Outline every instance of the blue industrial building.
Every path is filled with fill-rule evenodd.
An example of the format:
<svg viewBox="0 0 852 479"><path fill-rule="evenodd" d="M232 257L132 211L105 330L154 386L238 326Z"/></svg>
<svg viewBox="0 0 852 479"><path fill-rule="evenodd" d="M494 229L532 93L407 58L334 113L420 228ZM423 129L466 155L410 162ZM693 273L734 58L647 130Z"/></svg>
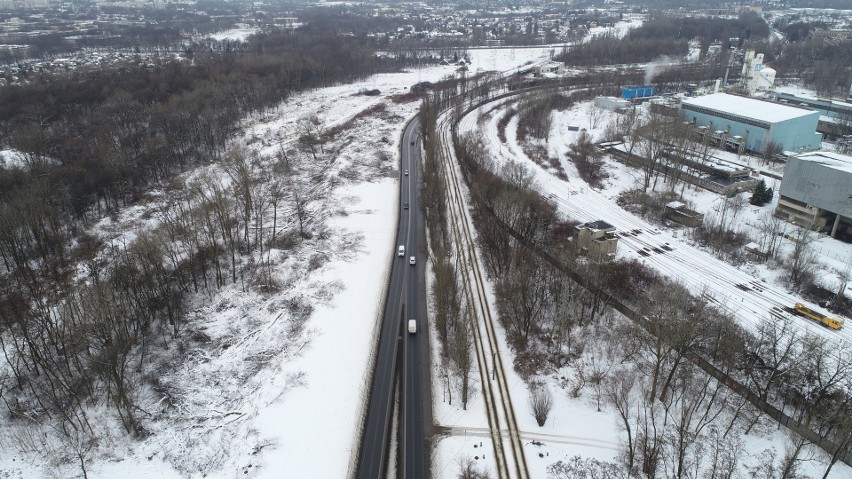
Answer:
<svg viewBox="0 0 852 479"><path fill-rule="evenodd" d="M644 86L625 86L621 87L622 91L622 98L626 100L636 100L649 98L653 96L655 92L654 86L642 85Z"/></svg>
<svg viewBox="0 0 852 479"><path fill-rule="evenodd" d="M762 152L769 142L774 142L787 152L799 152L819 149L821 145L822 135L816 131L820 113L792 106L722 93L716 93L708 95L682 100L681 113L684 120L691 122L697 127L704 126L717 136L721 135L727 138L734 138L748 150Z"/></svg>

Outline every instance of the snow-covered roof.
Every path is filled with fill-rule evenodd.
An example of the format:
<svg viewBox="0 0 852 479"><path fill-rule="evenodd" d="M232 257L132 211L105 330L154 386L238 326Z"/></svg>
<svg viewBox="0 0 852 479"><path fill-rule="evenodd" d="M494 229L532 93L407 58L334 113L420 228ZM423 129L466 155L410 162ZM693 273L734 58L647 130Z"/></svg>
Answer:
<svg viewBox="0 0 852 479"><path fill-rule="evenodd" d="M582 224L578 225L577 228L585 228L593 230L602 230L606 231L615 230L614 226L602 220L596 220L598 221L589 222Z"/></svg>
<svg viewBox="0 0 852 479"><path fill-rule="evenodd" d="M848 173L852 173L852 156L850 156L838 153L825 151L817 151L815 152L810 152L797 155L797 158L803 161L809 161L817 163L827 167L836 169Z"/></svg>
<svg viewBox="0 0 852 479"><path fill-rule="evenodd" d="M814 111L794 107L750 98L720 93L715 93L707 95L683 100L682 104L706 108L739 116L750 119L765 122L774 123L815 114Z"/></svg>

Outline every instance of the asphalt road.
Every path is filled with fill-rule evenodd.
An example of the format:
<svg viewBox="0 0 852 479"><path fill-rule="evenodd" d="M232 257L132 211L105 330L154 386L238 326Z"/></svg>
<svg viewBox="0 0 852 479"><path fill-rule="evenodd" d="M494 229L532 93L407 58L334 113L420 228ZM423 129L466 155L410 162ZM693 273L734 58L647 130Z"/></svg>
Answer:
<svg viewBox="0 0 852 479"><path fill-rule="evenodd" d="M419 122L415 119L403 133L401 168L400 213L397 239L394 260L375 362L365 427L360 450L357 477L364 479L377 479L385 477L387 468L391 420L393 409L393 392L399 347L403 346L405 371L402 378L403 390L403 433L402 462L405 478L425 478L425 465L422 392L421 357L427 347L424 322L419 315L426 305L419 300L423 295L421 270L424 258L419 253L418 248L423 229L423 222L418 209L417 169L419 165ZM417 334L408 334L408 319L417 319ZM396 251L399 245L405 246L405 253L400 257ZM410 256L416 257L416 265L410 265ZM427 396L424 401L431 406L431 396ZM408 444L417 444L410 449Z"/></svg>
<svg viewBox="0 0 852 479"><path fill-rule="evenodd" d="M407 319L417 319L417 334L407 334L404 343L402 431L402 470L404 479L421 479L426 477L424 416L423 412L425 404L431 409L431 394L423 394L429 392L428 387L422 387L425 379L428 385L428 367L426 377L422 377L421 362L425 356L428 365L428 355L422 354L428 350L428 337L426 325L425 288L422 282L425 259L425 253L421 254L420 241L424 233L424 223L419 207L418 169L420 165L419 132L419 120L414 120L403 136L410 149L403 148L402 163L410 172L408 177L409 189L408 241L408 256L416 255L417 260L415 265L409 265L409 271L406 278L404 309L407 313Z"/></svg>

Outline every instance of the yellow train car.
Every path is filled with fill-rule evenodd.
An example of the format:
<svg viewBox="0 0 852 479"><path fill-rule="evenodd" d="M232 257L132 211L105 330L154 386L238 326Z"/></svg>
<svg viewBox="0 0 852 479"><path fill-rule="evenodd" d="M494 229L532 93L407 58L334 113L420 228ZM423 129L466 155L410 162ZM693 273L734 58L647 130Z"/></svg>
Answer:
<svg viewBox="0 0 852 479"><path fill-rule="evenodd" d="M805 306L803 303L796 303L794 308L797 313L801 315L809 318L833 329L838 330L842 328L845 321L841 318L834 318L826 316Z"/></svg>

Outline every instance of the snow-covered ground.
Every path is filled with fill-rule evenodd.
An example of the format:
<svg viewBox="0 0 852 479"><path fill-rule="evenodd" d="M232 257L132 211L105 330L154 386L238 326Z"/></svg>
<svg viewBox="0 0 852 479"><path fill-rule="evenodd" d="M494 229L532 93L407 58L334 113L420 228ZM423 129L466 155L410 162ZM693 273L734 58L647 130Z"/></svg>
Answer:
<svg viewBox="0 0 852 479"><path fill-rule="evenodd" d="M0 169L21 168L26 168L26 160L21 152L14 150L5 149L7 150L0 150Z"/></svg>
<svg viewBox="0 0 852 479"><path fill-rule="evenodd" d="M556 178L553 168L544 169L530 160L516 140L517 119L513 118L506 128L506 143L501 142L497 133L497 123L502 115L501 109L494 110L494 104L484 106L462 119L459 132L482 132L491 157L500 162L512 161L521 162L530 168L540 191L554 200L562 213L580 221L605 220L622 231L637 230L639 235L621 237L618 256L642 258L637 251L664 245L672 246L673 252L649 256L645 263L669 277L683 282L694 291L707 290L721 305L734 311L744 324L753 326L767 318L769 308L776 305L789 305L800 299L787 291L778 278L778 272L756 265L737 267L726 264L691 244L674 230L658 227L622 210L614 202L619 192L637 187L641 173L614 162L609 162L610 180L601 192L590 188L580 179L571 163L564 159L568 146L577 139L579 132L567 130L569 125L587 129L592 136L600 135L615 113L607 114L592 128L588 102L562 112L553 112L553 128L548 143L549 155L560 158L570 180L564 181ZM514 372L506 371L512 384L514 406L527 450L527 459L532 477L545 477L546 465L578 455L614 462L624 435L616 427L618 419L613 410L605 408L598 413L591 396L570 398L562 388L556 387L557 377L547 381L555 400L553 421L541 428L534 422L527 398L526 386ZM746 446L741 453L742 468L752 467L760 461L766 448L783 455L787 437L766 432L745 436ZM701 211L710 214L719 204L718 195L700 189L686 189L685 196ZM832 257L843 258L852 253L850 245L822 237L817 244L826 263ZM846 341L852 340L850 330L834 332L798 318L795 323L811 332L835 340L839 337ZM747 204L739 216L742 229L752 228L757 219L775 206L753 207ZM801 471L809 477L820 477L826 460L823 453L814 449L811 453L814 459L804 464ZM463 419L464 413L451 409L435 416L438 423L444 418L476 428L476 420ZM767 169L754 159L718 152L721 160ZM438 464L447 469L455 460L451 447L438 448ZM464 429L452 440L470 454L472 440L468 438L469 429ZM840 464L830 473L833 478L850 477L852 468ZM512 352L502 351L504 364L512 364ZM538 433L542 444L534 450L529 449ZM750 292L744 292L737 284L752 286ZM439 404L436 397L437 410L449 408ZM766 181L771 186L778 187L773 181Z"/></svg>
<svg viewBox="0 0 852 479"><path fill-rule="evenodd" d="M623 38L631 29L641 26L647 19L647 15L641 14L626 14L623 21L614 24L610 26L598 26L590 28L588 34L583 40L583 42L589 42L593 37L609 34L615 35L619 38Z"/></svg>
<svg viewBox="0 0 852 479"><path fill-rule="evenodd" d="M325 175L331 188L317 211L324 216L328 238L314 238L295 250L272 252L275 276L282 287L278 293L260 294L244 290L240 282L190 300L188 327L210 342L184 354L182 362L164 375L163 380L180 387L182 411L162 409L162 397L144 397L140 407L157 412L161 419L145 422L150 436L136 442L117 430L109 414L100 419L112 433L89 457L87 467L89 478L271 477L345 477L350 470L360 424L370 358L388 266L393 257L397 212L399 138L407 119L417 114L419 101L397 104L391 99L419 81L436 81L455 74L455 67L443 66L373 76L357 83L309 91L290 98L274 112L246 118L234 143L263 158L264 169L279 151L294 149L302 117L315 114L326 129L345 124L335 158L330 159ZM171 208L175 190L154 190L142 201L96 223L91 230L110 247L124 248L160 225L162 214ZM0 474L4 477L74 477L81 474L75 458L66 455L64 463L36 452L21 453L18 438L8 430L0 442ZM548 59L552 48L472 50L473 67L502 71L530 62ZM219 164L187 172L178 183L188 184L206 177L228 181ZM300 325L286 309L292 304L312 307L306 322ZM359 95L361 89L380 89L379 97ZM13 153L3 152L4 161L17 158Z"/></svg>
<svg viewBox="0 0 852 479"><path fill-rule="evenodd" d="M216 33L209 35L209 38L219 41L230 40L228 41L243 42L250 36L258 33L259 29L255 28L236 28Z"/></svg>
<svg viewBox="0 0 852 479"><path fill-rule="evenodd" d="M173 373L195 388L187 388L193 412L206 414L197 427L186 421L161 421L149 437L138 442L117 434L91 458L89 478L266 477L345 477L350 469L362 411L367 369L388 265L392 258L397 209L397 174L386 167L395 168L399 137L406 120L415 114L420 103L395 104L390 97L407 92L410 85L422 81L436 81L455 72L452 66L417 69L402 73L377 75L357 83L315 90L292 97L274 113L245 119L242 136L234 141L267 158L292 145L299 133L298 118L315 113L327 128L344 123L371 107L382 104L386 112L360 119L331 167L348 177L329 192L327 225L333 236L324 242L309 243L295 254L278 256L276 271L286 286L279 295L264 296L245 292L236 286L193 300L193 323L215 341L230 341L234 344L205 359L198 351L187 355L187 363ZM570 398L550 384L556 402L546 426L538 428L529 409L527 386L512 370L506 369L532 475L543 479L548 464L577 455L613 461L621 440L612 411L598 412L588 397ZM433 378L435 421L449 430L448 438L438 441L432 456L434 477L456 478L459 461L478 456L482 468L494 471L481 395L474 395L467 411L445 402L440 378ZM146 205L129 207L114 218L101 220L94 229L108 243L124 246L157 225L157 211L169 206L167 192L152 192ZM35 454L20 454L13 437L0 438L0 476L14 478L45 477L72 477L80 473L72 457L62 468ZM590 219L596 219L601 208L613 208L611 200L619 190L631 186L630 173L612 168L613 182L604 192L593 192L573 180L565 188L542 170L537 172L541 186L589 210ZM554 47L510 49L470 49L471 69L506 71L534 61L549 60ZM279 317L281 303L298 297L314 308L301 333ZM515 144L499 147L494 124L487 124L492 150L497 156L523 161L523 152ZM259 354L270 354L253 376L237 383L232 379ZM634 17L615 27L593 29L592 35L613 31L621 35L642 20ZM212 36L217 39L243 40L255 30L240 28ZM588 128L582 111L570 111L555 124L578 124ZM656 228L628 216L617 215L626 227L639 225L651 236ZM713 206L712 196L697 191L691 198L699 209ZM552 147L564 150L574 134L565 132ZM304 264L318 256L325 257L318 269L308 271ZM382 90L379 97L356 95L363 88ZM833 477L850 477L850 469L838 466ZM504 364L512 364L510 351L503 349ZM3 152L3 162L15 157ZM188 172L187 179L204 172Z"/></svg>

